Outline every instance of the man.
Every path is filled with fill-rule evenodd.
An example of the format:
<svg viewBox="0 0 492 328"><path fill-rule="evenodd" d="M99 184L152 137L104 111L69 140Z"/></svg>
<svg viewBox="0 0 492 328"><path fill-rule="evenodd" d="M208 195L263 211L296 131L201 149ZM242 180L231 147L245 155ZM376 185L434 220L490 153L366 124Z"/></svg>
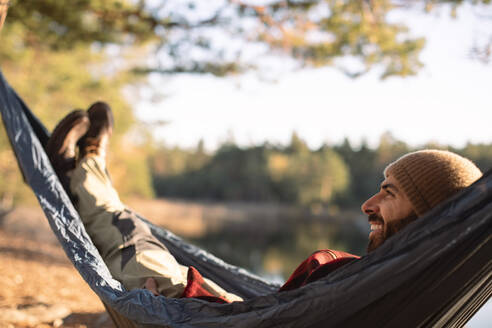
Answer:
<svg viewBox="0 0 492 328"><path fill-rule="evenodd" d="M116 191L112 186L106 167L106 149L112 132L113 120L109 106L104 103L94 103L87 112L79 110L72 112L60 122L54 130L47 146L47 153L62 183L72 197L87 230L115 279L119 279L127 289L147 288L156 295L160 294L169 297L195 297L217 302L240 301L239 297L225 291L211 281L204 279L196 269L181 266L164 246L150 233L149 228L122 204ZM367 214L371 229L368 251L372 251L410 223L452 195L473 183L483 174L471 161L451 152L436 150L425 150L407 154L388 166L384 172L385 179L377 193L362 205L362 211ZM330 250L322 250L314 253L299 266L279 291L294 289L321 278L339 267L359 258L347 253Z"/></svg>
<svg viewBox="0 0 492 328"><path fill-rule="evenodd" d="M424 150L405 155L387 167L384 172L385 179L381 185L380 191L364 203L361 208L368 217L371 228L368 250L369 252L377 248L388 238L422 215L459 191L470 185L481 177L482 173L471 161L451 152L431 150Z"/></svg>
<svg viewBox="0 0 492 328"><path fill-rule="evenodd" d="M381 183L380 190L360 206L363 212L368 215L368 220L371 227L369 238L368 252L371 252L380 246L389 238L420 217L443 201L470 185L482 176L482 172L469 160L451 152L439 150L423 150L407 154L387 166L384 172L385 180ZM297 288L322 277L348 262L352 261L355 257L349 254L326 254L327 251L317 251L300 265L281 289L286 290Z"/></svg>

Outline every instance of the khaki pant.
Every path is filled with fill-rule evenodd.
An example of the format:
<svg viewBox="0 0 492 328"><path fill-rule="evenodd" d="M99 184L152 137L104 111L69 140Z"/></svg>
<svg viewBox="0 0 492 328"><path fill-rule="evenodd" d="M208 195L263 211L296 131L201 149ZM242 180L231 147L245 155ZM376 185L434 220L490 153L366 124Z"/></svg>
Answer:
<svg viewBox="0 0 492 328"><path fill-rule="evenodd" d="M167 297L180 297L186 285L188 268L179 264L163 244L158 241L151 233L149 227L122 203L116 191L113 187L105 166L105 159L95 155L89 155L80 161L71 175L70 190L77 199L77 208L87 232L96 246L114 278L118 280L129 290L137 288L142 288L149 277L156 279L159 293ZM238 296L228 293L210 280L206 279L209 289L214 295L231 300L241 300Z"/></svg>

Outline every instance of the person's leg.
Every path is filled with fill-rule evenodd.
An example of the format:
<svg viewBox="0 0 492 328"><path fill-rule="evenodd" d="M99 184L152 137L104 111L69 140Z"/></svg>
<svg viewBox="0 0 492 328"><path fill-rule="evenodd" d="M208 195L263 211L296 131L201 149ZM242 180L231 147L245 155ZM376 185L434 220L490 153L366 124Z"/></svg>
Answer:
<svg viewBox="0 0 492 328"><path fill-rule="evenodd" d="M126 209L112 185L107 173L104 159L99 156L87 155L77 166L72 175L71 182L71 190L78 200L78 211L89 234L115 279L120 280L127 289L143 288L150 277L155 285L157 293L169 297L180 297L187 283L187 276L188 268L179 264L166 248L152 234L148 226L142 221L130 210ZM241 298L226 291L207 278L202 286L212 294L230 301L241 301Z"/></svg>
<svg viewBox="0 0 492 328"><path fill-rule="evenodd" d="M87 232L98 249L114 278L120 281L128 289L143 288L147 278L154 278L158 284L158 293L170 297L179 297L182 293L186 284L186 268L179 265L175 259L168 251L151 233L147 225L126 208L119 198L117 192L113 187L106 171L104 158L94 154L89 154L80 161L73 173L71 179L71 191L78 199L77 208Z"/></svg>
<svg viewBox="0 0 492 328"><path fill-rule="evenodd" d="M95 244L115 279L119 279L127 289L143 288L147 277L155 278L159 286L159 292L166 296L173 297L180 297L186 283L186 268L179 265L175 259L159 241L153 237L149 229L143 222L126 210L111 182L106 169L105 149L112 132L112 115L109 106L103 103L95 103L88 111L76 110L67 115L55 128L46 147L46 151L55 171L67 192L75 203L87 232ZM77 150L77 143L79 143L79 160L76 164Z"/></svg>
<svg viewBox="0 0 492 328"><path fill-rule="evenodd" d="M90 120L90 127L86 134L79 142L79 153L81 157L73 170L69 174L62 172L70 177L70 192L76 200L76 205L87 232L98 249L114 278L120 281L127 289L142 288L149 286L155 286L159 294L169 297L177 297L181 296L186 285L188 268L180 265L163 244L153 236L148 226L121 202L117 192L113 187L106 168L106 147L112 132L112 115L109 106L103 103L95 103L88 111L88 116ZM206 280L206 289L216 296L223 297L230 300L242 300L238 297L228 293L211 281ZM80 137L80 133L74 134L75 128L71 128L59 129L62 133L53 133L52 139L66 139L68 134L75 135L70 138L70 149L75 148L74 144Z"/></svg>
<svg viewBox="0 0 492 328"><path fill-rule="evenodd" d="M71 176L70 190L77 200L76 206L88 233L96 246L115 279L119 280L128 289L143 288L146 280L150 277L157 281L159 293L169 297L179 297L184 289L186 282L186 268L179 265L175 259L162 244L154 237L146 224L124 206L113 186L108 174L106 166L106 148L112 132L113 119L110 107L103 103L96 103L89 108L88 113L91 125L87 133L79 142L81 158Z"/></svg>

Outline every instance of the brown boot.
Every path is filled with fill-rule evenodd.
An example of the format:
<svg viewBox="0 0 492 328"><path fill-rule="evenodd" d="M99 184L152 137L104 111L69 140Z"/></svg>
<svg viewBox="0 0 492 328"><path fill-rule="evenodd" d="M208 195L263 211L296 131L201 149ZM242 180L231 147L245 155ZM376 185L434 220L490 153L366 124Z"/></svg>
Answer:
<svg viewBox="0 0 492 328"><path fill-rule="evenodd" d="M53 167L66 191L70 196L70 180L68 174L71 171L75 168L76 160L76 145L80 138L88 131L90 124L89 118L86 112L81 110L74 110L62 119L54 129L48 141L46 148L46 152L51 162Z"/></svg>
<svg viewBox="0 0 492 328"><path fill-rule="evenodd" d="M80 157L82 158L88 155L92 154L104 157L106 156L106 149L111 136L114 122L111 108L105 102L95 102L87 111L90 122L90 127L85 136L79 141Z"/></svg>

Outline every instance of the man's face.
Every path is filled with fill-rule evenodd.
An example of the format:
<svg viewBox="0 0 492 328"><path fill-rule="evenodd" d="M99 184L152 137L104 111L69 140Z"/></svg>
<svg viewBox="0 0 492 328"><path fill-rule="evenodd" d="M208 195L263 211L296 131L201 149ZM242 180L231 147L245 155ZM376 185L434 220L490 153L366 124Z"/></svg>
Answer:
<svg viewBox="0 0 492 328"><path fill-rule="evenodd" d="M8 1L6 0L0 0L0 31L2 28L7 14L8 6Z"/></svg>
<svg viewBox="0 0 492 328"><path fill-rule="evenodd" d="M384 241L410 223L414 221L417 217L413 210L409 200L400 187L397 181L392 176L388 176L381 184L380 190L365 202L361 207L362 211L368 215L368 219L371 226L371 231L369 237L368 253L372 251L384 243Z"/></svg>

